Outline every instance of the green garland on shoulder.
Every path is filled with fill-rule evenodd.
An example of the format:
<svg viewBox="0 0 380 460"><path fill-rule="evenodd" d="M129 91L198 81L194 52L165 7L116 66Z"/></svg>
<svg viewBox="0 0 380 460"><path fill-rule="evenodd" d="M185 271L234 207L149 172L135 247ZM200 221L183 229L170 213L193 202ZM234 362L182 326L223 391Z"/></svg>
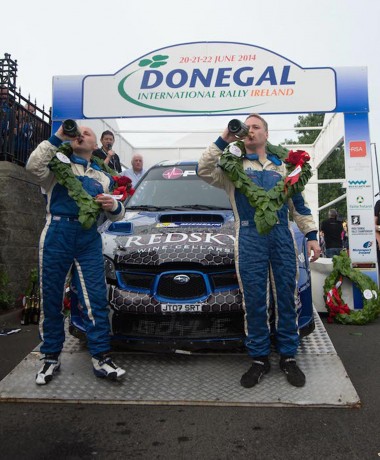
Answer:
<svg viewBox="0 0 380 460"><path fill-rule="evenodd" d="M67 163L60 161L55 155L50 162L49 166L59 184L67 188L69 196L75 201L79 208L79 214L78 219L84 229L90 229L96 222L100 213L101 207L94 199L94 198L83 189L82 184L75 176L71 168L71 163ZM92 161L94 162L106 172L113 176L119 174L106 165L103 160L93 156ZM57 151L65 155L70 159L70 157L73 152L71 146L64 142Z"/></svg>
<svg viewBox="0 0 380 460"><path fill-rule="evenodd" d="M243 166L243 160L246 153L243 141L237 141L228 145L222 154L220 160L220 166L237 189L247 197L250 203L255 209L255 214L254 219L258 232L264 235L269 233L272 228L278 221L277 212L289 198L304 190L305 186L312 175L310 165L306 162L303 164L300 176L297 182L291 185L289 183L285 188L285 178L281 179L273 188L267 191L253 183L246 173ZM288 152L283 148L267 143L267 151L275 154L280 157L284 157ZM241 156L237 156L229 151L233 145L239 148L242 154ZM286 166L288 175L295 169L295 165L287 163Z"/></svg>
<svg viewBox="0 0 380 460"><path fill-rule="evenodd" d="M326 304L326 308L329 312L330 317L337 322L343 324L362 325L375 320L380 315L380 293L377 284L368 276L356 269L352 269L351 260L346 252L342 251L339 256L333 256L333 269L331 273L326 279L324 285L324 295L326 303L328 293L335 287L340 277L347 277L361 291L363 299L363 308L360 310L352 310L348 313L340 313L338 309L330 307ZM339 285L338 291L341 298L341 288ZM343 299L340 300L344 303Z"/></svg>
<svg viewBox="0 0 380 460"><path fill-rule="evenodd" d="M266 151L268 151L270 153L274 154L280 158L278 159L284 160L286 159L289 153L289 150L285 148L280 145L275 146L268 141L267 140L266 147Z"/></svg>

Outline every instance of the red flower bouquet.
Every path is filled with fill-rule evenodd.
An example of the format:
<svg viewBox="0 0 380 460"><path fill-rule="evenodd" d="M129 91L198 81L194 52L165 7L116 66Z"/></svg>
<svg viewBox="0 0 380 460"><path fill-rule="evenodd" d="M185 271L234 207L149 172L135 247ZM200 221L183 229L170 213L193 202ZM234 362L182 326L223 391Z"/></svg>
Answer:
<svg viewBox="0 0 380 460"><path fill-rule="evenodd" d="M294 168L287 176L284 181L285 190L287 190L287 187L296 183L299 179L302 169L303 165L309 161L310 157L308 153L304 151L300 150L295 151L291 150L288 155L288 156L284 161L290 165L294 165Z"/></svg>
<svg viewBox="0 0 380 460"><path fill-rule="evenodd" d="M131 186L132 182L130 178L126 176L112 176L114 181L115 181L115 187L113 191L113 194L118 200L123 201L129 196L131 196L134 192L134 188L133 190Z"/></svg>
<svg viewBox="0 0 380 460"><path fill-rule="evenodd" d="M300 163L301 166L306 162L310 160L310 157L308 153L304 151L300 150L295 151L291 150L288 154L287 159L286 157L285 162L295 165L297 165Z"/></svg>

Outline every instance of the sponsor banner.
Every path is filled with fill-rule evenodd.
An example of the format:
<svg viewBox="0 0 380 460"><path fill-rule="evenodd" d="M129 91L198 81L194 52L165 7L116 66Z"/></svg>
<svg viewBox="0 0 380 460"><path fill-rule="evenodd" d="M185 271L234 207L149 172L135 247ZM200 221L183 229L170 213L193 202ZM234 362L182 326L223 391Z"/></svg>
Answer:
<svg viewBox="0 0 380 460"><path fill-rule="evenodd" d="M351 219L348 226L350 231L350 234L355 237L357 236L361 236L367 239L372 239L374 236L374 232L373 217L371 213L367 212L362 213L360 212L357 214L351 214Z"/></svg>
<svg viewBox="0 0 380 460"><path fill-rule="evenodd" d="M348 208L353 211L356 210L361 211L365 210L369 210L373 213L373 200L372 187L368 188L360 189L355 189L347 188L347 196Z"/></svg>
<svg viewBox="0 0 380 460"><path fill-rule="evenodd" d="M371 155L368 122L368 114L363 113L361 114L345 114L345 151L346 171L350 174L346 177L348 181L367 180L371 184Z"/></svg>
<svg viewBox="0 0 380 460"><path fill-rule="evenodd" d="M369 260L374 254L376 257L376 250L375 243L364 236L356 236L355 240L355 247L350 247L350 256L353 261L355 255L355 260L361 257L364 260Z"/></svg>
<svg viewBox="0 0 380 460"><path fill-rule="evenodd" d="M369 111L368 98L367 67L303 68L286 58L270 50L249 44L229 42L197 42L174 45L150 52L131 62L115 73L99 75L70 75L53 77L53 95L52 114L54 130L59 126L58 121L68 118L79 119L91 118L150 117L198 115L236 115L254 112L263 113L340 112L360 113ZM352 155L364 155L359 145L352 144ZM358 137L353 142L364 140Z"/></svg>
<svg viewBox="0 0 380 460"><path fill-rule="evenodd" d="M345 126L345 165L347 185L347 207L350 249L350 257L353 263L376 263L377 259L374 223L374 206L370 147L370 143L368 123L368 114L362 113L344 114Z"/></svg>
<svg viewBox="0 0 380 460"><path fill-rule="evenodd" d="M367 155L366 142L362 140L360 141L350 141L349 144L349 154L350 158L361 157L366 157Z"/></svg>
<svg viewBox="0 0 380 460"><path fill-rule="evenodd" d="M355 191L354 193L362 189L366 189L371 190L372 188L372 182L366 179L361 179L357 178L359 179L352 179L347 181L347 189L354 189Z"/></svg>
<svg viewBox="0 0 380 460"><path fill-rule="evenodd" d="M264 113L284 113L318 111L334 111L337 105L336 88L336 74L333 68L302 68L291 61L269 50L248 44L228 42L199 42L174 45L151 52L132 62L115 74L86 76L83 81L83 115L88 118L115 117L206 115L259 112Z"/></svg>

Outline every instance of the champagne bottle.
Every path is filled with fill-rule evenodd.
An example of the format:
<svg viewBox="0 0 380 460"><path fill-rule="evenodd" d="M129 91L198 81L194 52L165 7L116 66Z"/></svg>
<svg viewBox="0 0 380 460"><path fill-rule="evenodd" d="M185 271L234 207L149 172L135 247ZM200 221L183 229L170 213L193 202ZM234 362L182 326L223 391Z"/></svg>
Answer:
<svg viewBox="0 0 380 460"><path fill-rule="evenodd" d="M23 307L21 315L21 325L27 325L29 324L30 314L30 298L29 296L25 296L23 300Z"/></svg>
<svg viewBox="0 0 380 460"><path fill-rule="evenodd" d="M238 138L242 138L247 136L249 132L249 130L248 126L244 124L244 123L237 119L232 119L228 124L228 129L230 133L235 135Z"/></svg>
<svg viewBox="0 0 380 460"><path fill-rule="evenodd" d="M62 125L63 133L72 138L78 137L82 135L75 120L70 119L66 119L68 120L63 121Z"/></svg>
<svg viewBox="0 0 380 460"><path fill-rule="evenodd" d="M35 295L34 298L33 302L32 315L32 321L31 319L32 324L39 324L40 312L40 300L38 295Z"/></svg>
<svg viewBox="0 0 380 460"><path fill-rule="evenodd" d="M32 324L32 315L33 311L32 310L33 306L32 302L32 298L30 298L29 307L27 311L28 314L27 317L28 324Z"/></svg>

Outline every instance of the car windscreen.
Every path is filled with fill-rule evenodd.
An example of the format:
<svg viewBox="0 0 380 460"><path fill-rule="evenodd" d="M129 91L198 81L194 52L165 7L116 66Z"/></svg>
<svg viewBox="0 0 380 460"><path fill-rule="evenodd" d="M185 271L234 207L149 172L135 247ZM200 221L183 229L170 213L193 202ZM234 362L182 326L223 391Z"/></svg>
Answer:
<svg viewBox="0 0 380 460"><path fill-rule="evenodd" d="M199 207L219 209L232 209L226 192L205 182L197 176L194 165L179 165L174 167L156 167L149 170L147 174L139 183L134 194L127 203L127 208L138 206L159 207L185 207L183 208Z"/></svg>

